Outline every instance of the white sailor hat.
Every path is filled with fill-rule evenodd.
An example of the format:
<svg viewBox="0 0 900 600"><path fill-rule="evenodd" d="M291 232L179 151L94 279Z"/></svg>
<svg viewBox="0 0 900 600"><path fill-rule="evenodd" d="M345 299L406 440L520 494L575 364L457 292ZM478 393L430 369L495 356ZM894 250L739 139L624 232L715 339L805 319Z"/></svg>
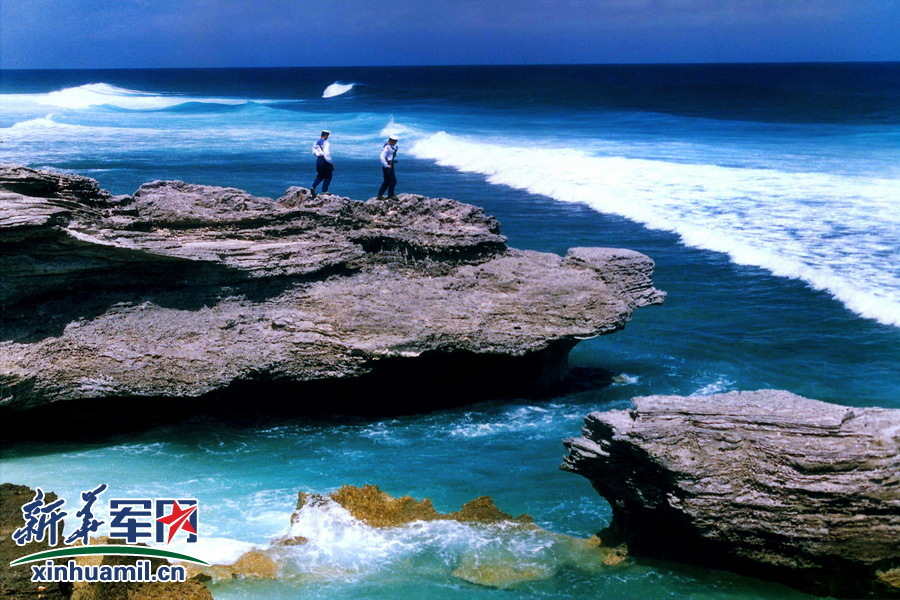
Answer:
<svg viewBox="0 0 900 600"><path fill-rule="evenodd" d="M331 131L326 129L323 129L321 132L321 134L329 134L330 136Z"/></svg>
<svg viewBox="0 0 900 600"><path fill-rule="evenodd" d="M389 134L388 139L390 140L399 141L399 138L397 134Z"/></svg>

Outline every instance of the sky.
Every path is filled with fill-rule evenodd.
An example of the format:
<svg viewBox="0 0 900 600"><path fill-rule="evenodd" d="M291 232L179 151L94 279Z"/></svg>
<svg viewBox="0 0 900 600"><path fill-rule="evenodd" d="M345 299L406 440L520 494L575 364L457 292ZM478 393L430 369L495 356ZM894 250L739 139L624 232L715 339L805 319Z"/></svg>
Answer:
<svg viewBox="0 0 900 600"><path fill-rule="evenodd" d="M900 61L900 0L403 0L0 0L0 69L47 68L240 67L290 66L602 63Z"/></svg>

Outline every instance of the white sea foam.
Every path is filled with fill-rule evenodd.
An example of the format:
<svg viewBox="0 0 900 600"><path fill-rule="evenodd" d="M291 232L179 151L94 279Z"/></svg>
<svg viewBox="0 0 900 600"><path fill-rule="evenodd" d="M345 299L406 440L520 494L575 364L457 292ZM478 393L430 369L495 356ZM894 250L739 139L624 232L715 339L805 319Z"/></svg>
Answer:
<svg viewBox="0 0 900 600"><path fill-rule="evenodd" d="M690 395L695 396L704 396L716 394L729 391L733 388L735 382L727 377L719 376L712 381L701 386Z"/></svg>
<svg viewBox="0 0 900 600"><path fill-rule="evenodd" d="M620 373L612 377L612 385L617 386L633 385L638 383L640 381L640 377L635 375L631 375L626 373Z"/></svg>
<svg viewBox="0 0 900 600"><path fill-rule="evenodd" d="M356 84L354 83L341 83L336 81L326 87L322 94L322 98L329 98L338 96L346 93L353 89Z"/></svg>
<svg viewBox="0 0 900 600"><path fill-rule="evenodd" d="M413 549L406 546L399 540L385 532L368 526L356 519L344 508L330 499L325 499L320 503L312 506L308 505L299 511L290 531L291 536L301 536L310 540L303 548L304 559L313 570L317 566L331 566L355 572L368 571L381 565L395 555L408 553Z"/></svg>
<svg viewBox="0 0 900 600"><path fill-rule="evenodd" d="M383 137L391 135L396 135L405 140L409 138L420 138L427 134L423 130L413 127L398 123L391 117L386 125L381 129L380 134Z"/></svg>
<svg viewBox="0 0 900 600"><path fill-rule="evenodd" d="M455 567L462 555L477 559L505 556L520 562L537 562L552 570L559 559L552 550L558 539L544 531L500 523L488 527L449 520L419 521L396 527L374 528L356 519L344 508L328 498L321 498L304 506L296 515L290 534L306 538L309 542L292 548L295 570L306 573L328 573L331 579L342 576L350 580L386 569L402 561L408 565L415 557L417 565L424 566L419 557L428 556L429 561L446 569Z"/></svg>
<svg viewBox="0 0 900 600"><path fill-rule="evenodd" d="M600 212L618 214L652 228L676 232L686 245L727 253L735 263L762 267L779 276L801 279L814 288L828 291L852 311L884 323L900 327L900 180L815 173L791 173L770 169L750 169L593 155L574 149L485 143L441 132L417 140L410 153L462 171L485 174L490 183L507 185L560 200L587 204Z"/></svg>
<svg viewBox="0 0 900 600"><path fill-rule="evenodd" d="M570 413L567 405L548 405L548 408L537 406L520 406L506 410L497 415L487 414L476 412L468 412L457 422L446 426L450 436L458 438L475 438L514 433L526 438L543 438L552 427L563 420L579 420L583 415Z"/></svg>

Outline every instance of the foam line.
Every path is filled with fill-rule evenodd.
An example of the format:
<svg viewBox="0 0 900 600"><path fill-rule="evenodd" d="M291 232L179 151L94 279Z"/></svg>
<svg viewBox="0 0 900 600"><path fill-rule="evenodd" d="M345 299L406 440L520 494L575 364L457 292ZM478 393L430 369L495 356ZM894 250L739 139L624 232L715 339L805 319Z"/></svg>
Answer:
<svg viewBox="0 0 900 600"><path fill-rule="evenodd" d="M416 140L410 151L412 155L463 171L486 175L488 181L570 202L584 203L601 212L620 215L654 229L676 232L686 245L726 253L736 263L763 267L776 275L803 280L814 288L828 292L857 314L900 327L900 274L895 267L900 261L900 180L813 173L791 173L770 169L751 169L594 155L574 149L485 143L441 132Z"/></svg>

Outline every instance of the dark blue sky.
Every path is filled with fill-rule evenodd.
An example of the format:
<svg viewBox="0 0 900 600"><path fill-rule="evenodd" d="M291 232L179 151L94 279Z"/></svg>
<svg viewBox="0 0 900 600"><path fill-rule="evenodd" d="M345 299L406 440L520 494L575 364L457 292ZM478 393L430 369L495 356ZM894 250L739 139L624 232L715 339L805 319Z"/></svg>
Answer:
<svg viewBox="0 0 900 600"><path fill-rule="evenodd" d="M176 67L543 63L858 61L900 60L900 0L406 0L400 2L369 0L0 0L0 68Z"/></svg>

